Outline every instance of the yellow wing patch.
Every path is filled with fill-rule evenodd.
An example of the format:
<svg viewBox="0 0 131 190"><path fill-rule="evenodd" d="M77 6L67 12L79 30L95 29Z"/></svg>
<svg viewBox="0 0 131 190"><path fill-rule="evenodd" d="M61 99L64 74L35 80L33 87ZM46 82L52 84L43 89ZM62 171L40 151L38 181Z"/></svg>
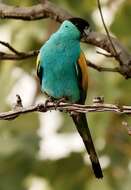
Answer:
<svg viewBox="0 0 131 190"><path fill-rule="evenodd" d="M37 57L36 65L37 75L39 75L40 63L40 52Z"/></svg>
<svg viewBox="0 0 131 190"><path fill-rule="evenodd" d="M82 87L85 93L87 92L88 84L88 75L87 66L87 62L85 56L83 52L81 52L78 62L79 65L81 70L82 76Z"/></svg>

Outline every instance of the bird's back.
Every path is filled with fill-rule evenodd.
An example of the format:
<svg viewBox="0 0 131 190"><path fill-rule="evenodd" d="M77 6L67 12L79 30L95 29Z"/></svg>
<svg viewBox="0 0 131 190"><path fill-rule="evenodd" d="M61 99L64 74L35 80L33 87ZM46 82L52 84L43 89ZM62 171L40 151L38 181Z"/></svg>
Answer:
<svg viewBox="0 0 131 190"><path fill-rule="evenodd" d="M77 61L79 57L80 53L80 45L78 40L71 39L70 36L66 35L63 33L58 32L52 35L52 36L41 49L40 52L40 59L41 61L40 66L43 70L44 74L43 73L42 84L42 91L46 92L49 95L53 97L58 99L63 97L67 97L71 102L75 102L79 100L79 90L77 76L77 71L76 69L77 65Z"/></svg>

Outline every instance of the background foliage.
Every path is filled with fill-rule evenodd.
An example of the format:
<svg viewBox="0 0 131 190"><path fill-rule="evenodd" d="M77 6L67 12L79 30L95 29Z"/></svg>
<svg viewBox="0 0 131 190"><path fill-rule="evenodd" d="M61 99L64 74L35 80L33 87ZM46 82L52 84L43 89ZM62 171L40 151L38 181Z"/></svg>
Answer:
<svg viewBox="0 0 131 190"><path fill-rule="evenodd" d="M55 144L46 148L49 152L54 151L57 156L46 155L46 151L42 150L42 145L46 140L45 134L47 129L47 125L51 126L52 119L54 123L54 118L51 113L43 114L32 113L27 115L22 116L12 121L0 121L0 190L48 190L88 190L102 189L105 190L126 190L130 189L131 184L130 180L131 176L131 143L130 138L121 124L124 119L131 123L130 117L106 113L92 113L88 115L89 124L91 129L94 141L103 167L104 179L99 181L95 179L89 164L85 150L82 144L78 149L72 148L73 139L67 142L70 135L76 135L79 142L79 138L76 134L76 131L69 117L65 114L56 113L57 119L54 131L48 134L55 133L56 138L61 137L59 143ZM0 66L0 111L9 110L13 102L15 102L15 93L20 94L23 100L23 104L27 106L36 102L44 99L39 90L39 85L36 77L35 68L36 57L31 59L19 61L1 61ZM39 49L52 32L56 30L58 24L47 18L46 20L32 21L0 20L0 39L10 42L15 48L21 51L27 51L35 49ZM103 95L106 102L120 104L130 105L130 80L126 80L118 74L114 73L99 73L89 67L89 86L87 103L91 103L93 97ZM102 5L105 16L105 21L107 17L108 26L114 35L116 35L119 39L127 48L131 49L130 36L131 30L129 25L131 17L131 5L130 1L111 0L107 1L103 1ZM100 31L104 31L99 19L96 0L89 1L85 0L53 0L53 2L74 14L89 20L94 30ZM91 61L108 67L117 64L114 60L96 54L96 49L88 45L82 45L84 51ZM38 4L37 0L22 1L14 0L3 0L2 2L13 5L28 6ZM60 156L59 145L63 142L63 138L65 144L68 143L67 147L70 151ZM6 51L1 45L1 50ZM64 139L64 134L67 138ZM51 128L47 130L53 130Z"/></svg>

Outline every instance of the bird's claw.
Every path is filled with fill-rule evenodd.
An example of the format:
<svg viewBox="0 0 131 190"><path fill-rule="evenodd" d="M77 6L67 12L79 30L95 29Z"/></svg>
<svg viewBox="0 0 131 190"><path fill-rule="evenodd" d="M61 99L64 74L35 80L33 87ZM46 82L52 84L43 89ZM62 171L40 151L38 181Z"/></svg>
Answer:
<svg viewBox="0 0 131 190"><path fill-rule="evenodd" d="M60 104L61 103L66 101L66 98L62 98L58 100L53 99L55 98L50 97L45 101L44 106L45 111L46 110L48 106L48 103L53 103L54 108L56 111L59 106Z"/></svg>
<svg viewBox="0 0 131 190"><path fill-rule="evenodd" d="M55 110L59 107L60 103L67 101L66 100L66 98L64 97L60 99L55 102Z"/></svg>
<svg viewBox="0 0 131 190"><path fill-rule="evenodd" d="M44 106L46 110L48 106L48 103L54 103L54 99L51 97L50 97L45 101Z"/></svg>

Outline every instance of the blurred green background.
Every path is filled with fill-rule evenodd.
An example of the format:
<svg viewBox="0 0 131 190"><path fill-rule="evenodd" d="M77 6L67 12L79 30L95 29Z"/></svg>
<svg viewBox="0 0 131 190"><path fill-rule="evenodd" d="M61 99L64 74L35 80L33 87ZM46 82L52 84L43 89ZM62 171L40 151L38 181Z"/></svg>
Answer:
<svg viewBox="0 0 131 190"><path fill-rule="evenodd" d="M12 121L0 121L0 190L96 190L129 190L131 186L131 140L126 131L122 125L122 121L127 121L131 124L131 117L123 116L110 113L88 113L89 124L103 170L104 176L102 180L95 179L86 152L79 136L72 122L67 114L56 112L50 112L45 114L33 113L24 115ZM6 111L10 110L12 105L16 100L15 94L20 94L23 101L23 106L28 106L45 100L45 97L40 93L38 81L36 77L35 67L36 58L30 58L30 59L18 61L1 61L0 66L0 112ZM13 45L18 51L27 51L37 49L47 40L50 34L57 29L59 24L49 19L33 21L7 20L0 20L0 40L6 41ZM117 73L101 73L89 68L89 86L87 102L91 103L94 96L104 96L105 102L118 104L131 105L130 90L130 80L126 80ZM102 0L102 5L104 17L109 29L130 51L131 47L131 40L130 36L131 32L130 22L131 16L131 1L113 0ZM89 21L93 29L100 32L104 32L97 6L96 0L53 0L54 3L57 4L75 15L83 17ZM107 67L115 67L117 63L113 59L104 57L96 53L96 48L82 43L82 47L88 59L97 64ZM15 0L3 0L1 2L17 6L30 6L38 3L40 1L34 0L23 1ZM8 51L5 47L0 46L0 51Z"/></svg>

